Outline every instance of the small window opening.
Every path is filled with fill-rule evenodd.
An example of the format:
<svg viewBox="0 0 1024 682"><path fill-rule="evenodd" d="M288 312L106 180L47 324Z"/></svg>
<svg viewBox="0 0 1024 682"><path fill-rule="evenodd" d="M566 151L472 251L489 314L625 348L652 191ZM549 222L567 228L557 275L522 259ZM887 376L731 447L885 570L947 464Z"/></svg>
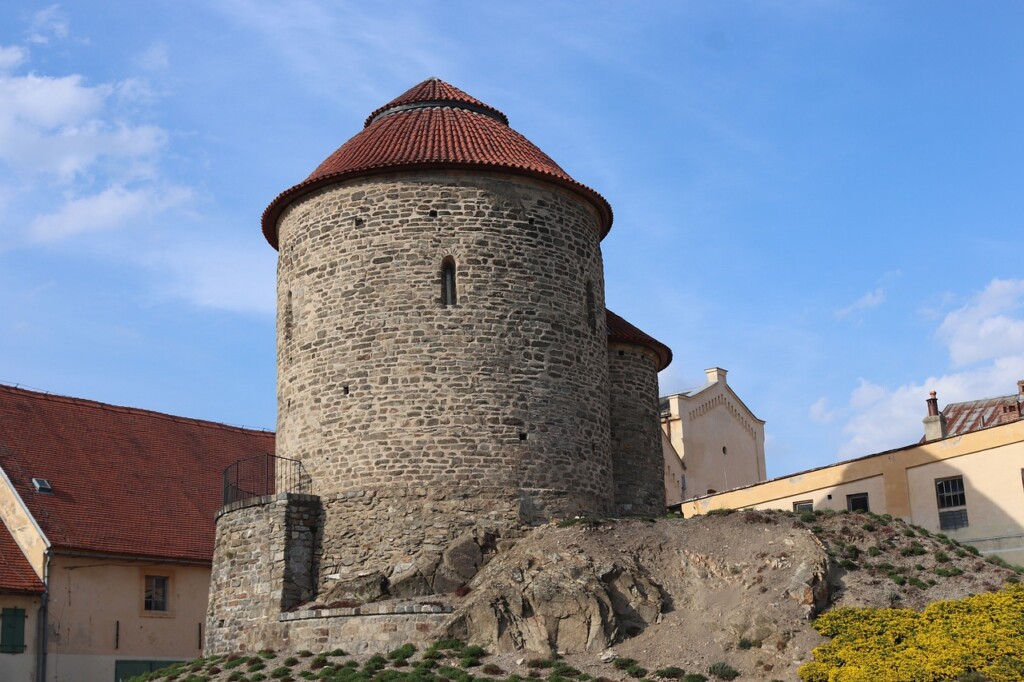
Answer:
<svg viewBox="0 0 1024 682"><path fill-rule="evenodd" d="M37 493L48 494L53 494L53 488L47 479L41 478L32 478L32 483L34 488Z"/></svg>
<svg viewBox="0 0 1024 682"><path fill-rule="evenodd" d="M436 218L438 214L436 210L430 210L429 213L429 217L434 218Z"/></svg>
<svg viewBox="0 0 1024 682"><path fill-rule="evenodd" d="M870 512L868 494L866 493L855 494L847 495L847 510L853 512Z"/></svg>
<svg viewBox="0 0 1024 682"><path fill-rule="evenodd" d="M456 274L456 268L454 260L450 257L446 257L442 262L441 285L441 301L443 306L451 306L456 305L457 301Z"/></svg>
<svg viewBox="0 0 1024 682"><path fill-rule="evenodd" d="M724 446L722 448L722 454L725 455L727 454L727 448L728 447Z"/></svg>
<svg viewBox="0 0 1024 682"><path fill-rule="evenodd" d="M813 501L799 501L797 502L793 502L793 512L809 512L813 511Z"/></svg>
<svg viewBox="0 0 1024 682"><path fill-rule="evenodd" d="M353 220L353 224L358 227L363 225L364 224L364 220L362 218L358 217L354 217Z"/></svg>
<svg viewBox="0 0 1024 682"><path fill-rule="evenodd" d="M527 439L527 433L523 432L522 432L518 434L518 436L520 441L526 441Z"/></svg>
<svg viewBox="0 0 1024 682"><path fill-rule="evenodd" d="M349 395L350 391L350 389L348 385L344 385L346 386L343 386L343 394L345 395Z"/></svg>
<svg viewBox="0 0 1024 682"><path fill-rule="evenodd" d="M144 611L167 612L169 609L169 577L163 576L145 575Z"/></svg>
<svg viewBox="0 0 1024 682"><path fill-rule="evenodd" d="M25 634L26 610L18 608L3 608L0 614L0 653L17 654L26 652Z"/></svg>
<svg viewBox="0 0 1024 682"><path fill-rule="evenodd" d="M586 283L586 308L587 322L590 327L596 330L597 325L595 300L592 281L588 280Z"/></svg>
<svg viewBox="0 0 1024 682"><path fill-rule="evenodd" d="M532 216L530 219L529 217L528 224L530 225L534 225L535 221L535 220Z"/></svg>

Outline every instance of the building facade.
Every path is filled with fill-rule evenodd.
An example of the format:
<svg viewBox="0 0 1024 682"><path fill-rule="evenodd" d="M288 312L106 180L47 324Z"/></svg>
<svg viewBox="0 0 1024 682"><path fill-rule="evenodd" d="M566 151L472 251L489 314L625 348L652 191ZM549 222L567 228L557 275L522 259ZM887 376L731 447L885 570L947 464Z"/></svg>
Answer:
<svg viewBox="0 0 1024 682"><path fill-rule="evenodd" d="M766 477L764 421L755 416L726 382L726 370L715 367L705 370L707 381L703 386L686 392L660 398L661 426L667 442L663 449L666 495L666 503L673 508L685 500L764 481Z"/></svg>
<svg viewBox="0 0 1024 682"><path fill-rule="evenodd" d="M693 499L682 504L683 515L696 515L720 508L810 511L817 509L864 510L891 515L974 546L987 555L997 555L1013 563L1024 564L1024 420L1003 418L1005 398L954 404L939 413L932 396L924 426L930 435L921 443L786 476L734 490ZM943 433L948 420L965 426L955 434ZM989 412L989 427L980 417ZM978 415L977 421L966 418L969 412Z"/></svg>

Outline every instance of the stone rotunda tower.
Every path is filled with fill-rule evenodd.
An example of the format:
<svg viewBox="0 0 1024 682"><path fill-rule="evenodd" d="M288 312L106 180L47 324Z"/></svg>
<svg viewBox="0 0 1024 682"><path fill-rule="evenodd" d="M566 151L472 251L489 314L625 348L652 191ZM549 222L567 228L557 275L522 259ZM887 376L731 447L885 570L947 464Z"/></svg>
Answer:
<svg viewBox="0 0 1024 682"><path fill-rule="evenodd" d="M496 538L557 517L662 512L664 505L656 375L671 360L668 348L606 311L601 242L612 223L612 210L603 196L574 180L548 156L509 126L505 114L442 81L430 78L370 114L363 130L330 155L306 180L280 194L262 215L263 234L279 252L277 343L278 397L277 456L299 461L311 480L311 493L274 522L256 503L233 504L220 513L210 629L230 628L217 582L240 582L230 569L249 570L227 547L239 536L282 533L283 570L303 573L284 580L280 611L300 601L345 596L404 596L452 591L468 580L465 562L450 561L448 553L471 535L482 552ZM616 390L625 399L618 410L608 398Z"/></svg>

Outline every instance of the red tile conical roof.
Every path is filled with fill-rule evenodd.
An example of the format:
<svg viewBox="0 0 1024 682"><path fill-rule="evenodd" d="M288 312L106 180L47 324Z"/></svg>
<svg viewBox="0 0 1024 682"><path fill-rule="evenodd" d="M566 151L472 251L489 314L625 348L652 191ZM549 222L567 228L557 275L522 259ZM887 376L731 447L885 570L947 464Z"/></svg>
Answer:
<svg viewBox="0 0 1024 682"><path fill-rule="evenodd" d="M612 220L612 208L599 193L575 180L531 142L508 126L508 120L503 113L439 79L427 79L369 115L363 130L328 157L306 180L280 194L266 209L262 218L263 233L272 246L277 247L277 221L284 209L295 200L324 186L344 179L400 170L439 169L463 169L496 170L540 178L571 190L591 203L599 211L602 237L609 231Z"/></svg>
<svg viewBox="0 0 1024 682"><path fill-rule="evenodd" d="M652 350L659 356L660 360L658 371L665 369L672 361L672 353L669 347L644 332L610 310L606 308L606 318L607 332L609 341L638 345Z"/></svg>

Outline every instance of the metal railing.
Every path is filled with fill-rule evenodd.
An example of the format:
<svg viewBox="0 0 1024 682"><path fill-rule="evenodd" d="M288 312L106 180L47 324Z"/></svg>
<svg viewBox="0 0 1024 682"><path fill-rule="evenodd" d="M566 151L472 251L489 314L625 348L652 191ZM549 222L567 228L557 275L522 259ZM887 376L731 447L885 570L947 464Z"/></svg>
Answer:
<svg viewBox="0 0 1024 682"><path fill-rule="evenodd" d="M223 504L226 505L256 497L281 493L300 493L307 494L311 492L311 479L300 461L269 454L263 454L238 461L226 468L223 473Z"/></svg>

